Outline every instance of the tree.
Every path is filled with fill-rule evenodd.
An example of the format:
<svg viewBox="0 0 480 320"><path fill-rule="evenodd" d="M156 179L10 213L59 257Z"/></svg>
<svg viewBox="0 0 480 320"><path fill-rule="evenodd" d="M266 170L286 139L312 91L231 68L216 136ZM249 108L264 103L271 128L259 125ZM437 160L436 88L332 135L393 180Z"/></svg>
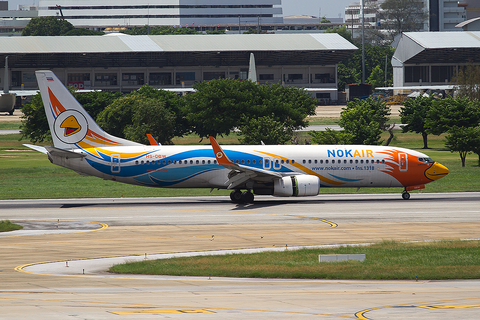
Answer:
<svg viewBox="0 0 480 320"><path fill-rule="evenodd" d="M241 120L243 114L247 113L252 104L257 104L261 98L255 95L257 85L250 81L237 81L233 79L215 79L208 82L195 83L193 86L197 91L186 96L187 104L187 118L192 125L194 132L198 134L201 138L210 136L224 135L228 135L235 127L239 127Z"/></svg>
<svg viewBox="0 0 480 320"><path fill-rule="evenodd" d="M467 154L472 152L474 149L474 145L478 142L478 138L479 132L476 128L472 127L461 127L453 126L447 133L445 146L452 152L459 152L462 164L462 167L465 167L465 162Z"/></svg>
<svg viewBox="0 0 480 320"><path fill-rule="evenodd" d="M379 87L384 86L385 80L385 76L384 72L378 64L372 71L370 75L367 80L367 83L372 85L372 89L374 89L377 87Z"/></svg>
<svg viewBox="0 0 480 320"><path fill-rule="evenodd" d="M420 96L413 99L409 99L405 100L404 105L400 108L400 112L401 122L406 125L402 128L403 132L412 132L421 133L423 139L424 149L428 149L428 144L427 140L428 134L425 124L427 117L429 111L432 106L434 100L433 96L423 97L425 96Z"/></svg>
<svg viewBox="0 0 480 320"><path fill-rule="evenodd" d="M478 127L473 128L473 132L472 135L473 137L471 145L472 151L473 152L478 155L478 165L480 168L480 126L476 126Z"/></svg>
<svg viewBox="0 0 480 320"><path fill-rule="evenodd" d="M32 18L22 32L22 36L58 36L63 35L70 31L74 29L74 27L71 23L66 20L61 20L56 17L52 16L48 16L46 17L40 17Z"/></svg>
<svg viewBox="0 0 480 320"><path fill-rule="evenodd" d="M156 89L148 85L145 85L136 91L140 95L149 98L154 99L162 103L167 110L175 116L174 123L175 123L174 132L174 136L180 137L187 133L191 131L191 127L189 122L186 116L186 102L184 98L172 92L160 89Z"/></svg>
<svg viewBox="0 0 480 320"><path fill-rule="evenodd" d="M124 129L124 134L126 139L131 140L145 144L149 144L146 134L149 133L161 144L172 144L171 140L175 136L174 132L175 126L175 115L166 108L164 107L164 103L154 99L147 98L139 101L136 105L131 124L127 125Z"/></svg>
<svg viewBox="0 0 480 320"><path fill-rule="evenodd" d="M97 91L92 92L87 92L81 93L73 92L73 94L76 99L83 107L93 119L96 119L99 113L102 111L115 100L123 96L123 94L119 92Z"/></svg>
<svg viewBox="0 0 480 320"><path fill-rule="evenodd" d="M312 142L316 144L340 145L345 144L351 144L354 138L354 137L351 133L347 133L344 131L336 131L328 128L324 131L311 131L307 133L312 137Z"/></svg>
<svg viewBox="0 0 480 320"><path fill-rule="evenodd" d="M170 144L171 140L174 136L175 120L175 115L165 107L163 102L137 94L132 94L117 99L100 113L97 118L97 123L107 132L115 136L135 141L141 143L148 144L148 140L145 134L149 133L156 138L157 142L164 144Z"/></svg>
<svg viewBox="0 0 480 320"><path fill-rule="evenodd" d="M240 81L232 79L217 79L193 85L197 92L186 95L187 105L187 118L193 127L193 131L201 137L228 135L231 131L244 125L245 119L251 119L263 117L273 117L274 120L283 124L285 129L294 130L304 127L308 124L306 117L315 113L315 102L305 90L278 84L266 85L258 85L251 81Z"/></svg>
<svg viewBox="0 0 480 320"><path fill-rule="evenodd" d="M96 120L99 126L104 130L110 134L121 138L125 138L124 130L126 126L131 125L134 114L135 114L137 105L143 100L147 99L141 96L135 95L131 95L116 99L115 101L106 107L103 111L99 113Z"/></svg>
<svg viewBox="0 0 480 320"><path fill-rule="evenodd" d="M437 135L447 132L454 126L461 127L474 127L478 125L480 121L480 102L477 100L473 100L465 96L464 97L456 98L449 97L445 99L438 99L433 101L431 108L427 112L427 116L425 120L425 128L431 133Z"/></svg>
<svg viewBox="0 0 480 320"><path fill-rule="evenodd" d="M243 125L239 126L240 136L239 140L241 144L261 144L262 142L267 145L272 144L283 144L292 139L293 133L291 129L285 127L284 123L274 120L274 115L270 116L266 116L257 118L247 118L245 115L242 120Z"/></svg>
<svg viewBox="0 0 480 320"><path fill-rule="evenodd" d="M23 114L22 118L22 122L20 127L22 136L22 138L27 138L33 143L42 142L46 140L51 140L51 135L48 122L45 111L42 99L40 93L35 94L37 95L32 96L30 103L24 105L22 109Z"/></svg>
<svg viewBox="0 0 480 320"><path fill-rule="evenodd" d="M468 96L471 99L475 99L480 100L480 66L469 63L468 65L459 68L458 75L452 78L452 82L456 84L455 91L458 97Z"/></svg>
<svg viewBox="0 0 480 320"><path fill-rule="evenodd" d="M392 40L397 35L403 32L418 31L422 29L425 21L428 17L428 15L424 8L423 1L417 0L386 0L381 5L381 10L379 12L379 17L382 22L382 29L388 29Z"/></svg>
<svg viewBox="0 0 480 320"><path fill-rule="evenodd" d="M346 107L342 109L339 125L343 127L346 133L353 135L352 143L356 144L375 145L381 144L380 135L382 131L387 129L388 115L391 113L389 107L382 101L376 101L371 97L364 100L356 99L347 103Z"/></svg>

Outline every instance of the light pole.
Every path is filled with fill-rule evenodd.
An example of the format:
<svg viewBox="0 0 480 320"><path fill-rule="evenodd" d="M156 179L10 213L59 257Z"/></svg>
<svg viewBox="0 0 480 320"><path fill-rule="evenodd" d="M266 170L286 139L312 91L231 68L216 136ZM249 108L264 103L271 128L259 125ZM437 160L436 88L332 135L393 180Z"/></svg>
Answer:
<svg viewBox="0 0 480 320"><path fill-rule="evenodd" d="M364 21L364 1L366 0L361 0L361 2L362 8L361 6L362 14L362 83L365 83L365 43L364 26L365 28Z"/></svg>

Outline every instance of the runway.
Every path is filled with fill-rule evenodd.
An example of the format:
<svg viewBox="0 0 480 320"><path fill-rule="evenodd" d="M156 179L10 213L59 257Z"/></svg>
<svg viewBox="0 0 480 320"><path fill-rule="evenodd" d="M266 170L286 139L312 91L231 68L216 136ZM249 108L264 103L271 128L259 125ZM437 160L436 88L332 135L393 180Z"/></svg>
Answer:
<svg viewBox="0 0 480 320"><path fill-rule="evenodd" d="M410 201L401 200L400 194L354 195L323 195L311 198L293 199L257 197L255 205L234 205L226 197L190 198L24 200L0 201L0 220L7 219L28 225L30 230L0 235L0 319L26 318L45 319L147 319L159 318L186 319L200 318L233 319L340 319L395 319L416 318L433 319L444 318L477 319L480 311L480 281L361 281L248 279L113 275L83 264L83 259L132 256L143 257L159 254L254 248L287 248L298 246L365 243L386 240L427 240L480 238L480 193L447 193L441 194L413 193ZM60 272L39 263L56 262Z"/></svg>

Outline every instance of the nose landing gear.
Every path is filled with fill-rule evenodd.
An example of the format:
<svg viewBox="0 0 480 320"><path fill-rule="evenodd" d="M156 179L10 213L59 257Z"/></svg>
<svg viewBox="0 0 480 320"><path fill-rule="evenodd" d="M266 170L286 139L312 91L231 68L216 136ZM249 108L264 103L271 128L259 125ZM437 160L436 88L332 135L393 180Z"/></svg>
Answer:
<svg viewBox="0 0 480 320"><path fill-rule="evenodd" d="M402 199L404 200L408 200L410 199L410 195L406 189L405 187L405 189L402 193Z"/></svg>
<svg viewBox="0 0 480 320"><path fill-rule="evenodd" d="M241 190L235 190L230 193L230 197L233 203L253 203L254 201L254 194L250 191L246 191L242 192Z"/></svg>

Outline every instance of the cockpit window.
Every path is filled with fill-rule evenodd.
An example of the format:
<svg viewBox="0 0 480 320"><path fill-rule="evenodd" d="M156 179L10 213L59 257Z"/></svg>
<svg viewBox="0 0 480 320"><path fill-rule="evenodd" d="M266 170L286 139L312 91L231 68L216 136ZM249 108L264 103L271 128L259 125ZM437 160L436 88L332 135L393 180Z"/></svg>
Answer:
<svg viewBox="0 0 480 320"><path fill-rule="evenodd" d="M432 163L434 162L431 158L427 157L425 158L419 158L417 159L421 162L428 163Z"/></svg>

